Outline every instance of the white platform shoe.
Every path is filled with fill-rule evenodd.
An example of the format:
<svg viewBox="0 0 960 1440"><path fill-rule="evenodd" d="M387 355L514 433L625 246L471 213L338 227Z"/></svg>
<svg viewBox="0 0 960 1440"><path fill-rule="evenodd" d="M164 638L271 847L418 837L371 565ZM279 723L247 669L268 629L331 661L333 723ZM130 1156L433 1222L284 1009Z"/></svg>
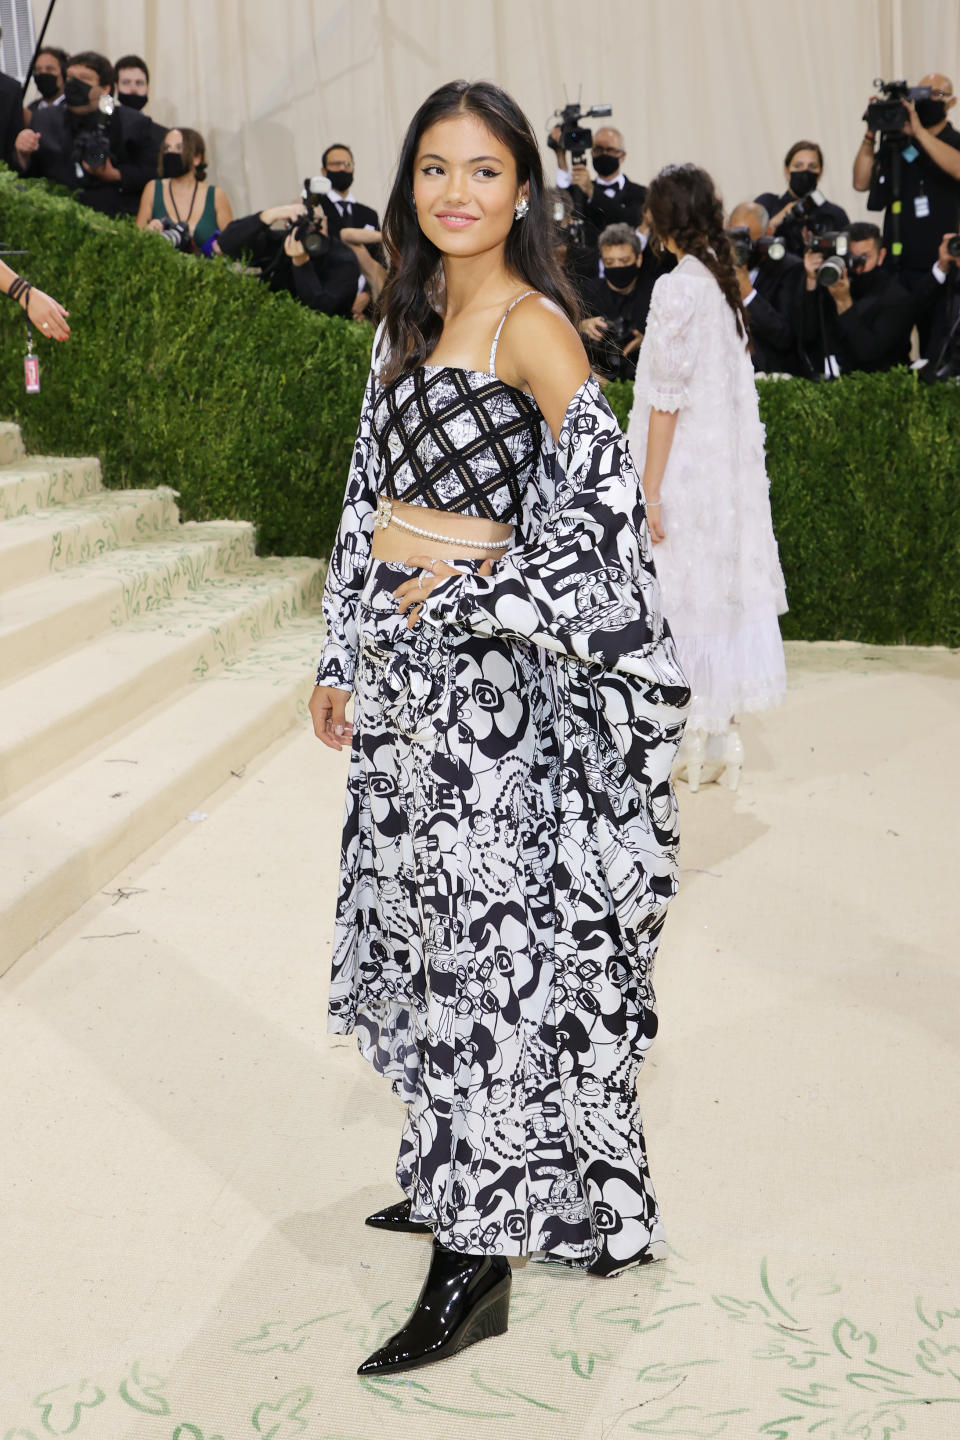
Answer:
<svg viewBox="0 0 960 1440"><path fill-rule="evenodd" d="M709 735L703 730L687 731L679 749L672 776L673 780L686 779L690 793L697 793L702 784L721 781L733 792L738 788L744 760L744 747L739 730L735 725L724 735Z"/></svg>

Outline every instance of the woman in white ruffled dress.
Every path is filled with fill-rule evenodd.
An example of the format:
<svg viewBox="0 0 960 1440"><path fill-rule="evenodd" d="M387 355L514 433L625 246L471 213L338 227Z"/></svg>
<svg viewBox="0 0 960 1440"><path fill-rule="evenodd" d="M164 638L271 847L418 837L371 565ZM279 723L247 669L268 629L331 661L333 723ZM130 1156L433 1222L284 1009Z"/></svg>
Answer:
<svg viewBox="0 0 960 1440"><path fill-rule="evenodd" d="M644 492L664 607L694 699L678 764L694 791L711 770L736 789L744 757L735 717L782 703L786 686L785 663L777 616L787 609L784 581L772 527L762 425L748 348L746 323L719 200L709 174L692 165L666 167L652 182L646 199L654 237L679 259L676 269L656 281L638 365L628 435Z"/></svg>

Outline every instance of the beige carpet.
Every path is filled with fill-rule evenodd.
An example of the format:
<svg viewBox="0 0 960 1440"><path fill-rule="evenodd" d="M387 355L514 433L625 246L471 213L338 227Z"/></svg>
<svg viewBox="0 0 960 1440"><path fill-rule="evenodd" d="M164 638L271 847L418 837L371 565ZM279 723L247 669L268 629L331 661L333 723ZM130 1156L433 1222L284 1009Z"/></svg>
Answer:
<svg viewBox="0 0 960 1440"><path fill-rule="evenodd" d="M344 766L301 728L272 748L175 832L0 981L4 1071L0 1440L69 1435L101 1440L371 1440L375 1437L541 1437L823 1440L953 1440L960 1435L960 1336L956 765L960 656L935 652L791 645L788 706L744 725L748 761L740 792L682 790L684 884L669 921L657 971L662 1030L641 1083L651 1162L673 1251L670 1260L608 1282L538 1266L516 1266L510 1334L436 1367L387 1382L361 1383L355 1365L401 1321L426 1267L426 1241L365 1231L361 1217L396 1194L392 1174L400 1122L399 1105L346 1041L327 1039L323 1006Z"/></svg>

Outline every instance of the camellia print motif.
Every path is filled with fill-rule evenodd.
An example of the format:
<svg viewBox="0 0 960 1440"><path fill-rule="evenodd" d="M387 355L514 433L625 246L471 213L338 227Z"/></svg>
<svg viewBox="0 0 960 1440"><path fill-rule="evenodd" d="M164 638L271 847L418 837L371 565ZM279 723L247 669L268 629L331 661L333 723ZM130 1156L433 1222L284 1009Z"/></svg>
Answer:
<svg viewBox="0 0 960 1440"><path fill-rule="evenodd" d="M610 1274L663 1253L664 1235L647 1163L636 1092L637 1074L657 1028L651 969L676 876L676 809L669 778L689 695L663 620L637 480L626 444L593 379L571 401L556 450L545 424L519 527L523 541L484 578L475 560L434 589L411 631L391 595L411 569L368 559L382 456L370 433L372 387L368 389L325 606L330 633L317 677L324 683L355 685L354 740L348 786L329 1028L356 1033L361 1050L408 1105L397 1172L416 1216L430 1224L443 1245L464 1251L538 1255Z"/></svg>

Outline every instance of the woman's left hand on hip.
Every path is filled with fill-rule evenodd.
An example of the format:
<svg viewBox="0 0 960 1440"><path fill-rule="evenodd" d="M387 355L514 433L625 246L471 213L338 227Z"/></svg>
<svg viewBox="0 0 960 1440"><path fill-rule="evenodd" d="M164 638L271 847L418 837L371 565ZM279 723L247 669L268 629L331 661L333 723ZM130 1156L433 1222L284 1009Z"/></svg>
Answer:
<svg viewBox="0 0 960 1440"><path fill-rule="evenodd" d="M403 582L393 593L397 600L400 613L407 613L407 628L413 628L419 620L421 605L440 581L464 572L440 559L418 555L409 558L407 563L413 567L419 567L424 572L417 578ZM488 558L480 568L478 574L489 575L492 571L492 563Z"/></svg>

